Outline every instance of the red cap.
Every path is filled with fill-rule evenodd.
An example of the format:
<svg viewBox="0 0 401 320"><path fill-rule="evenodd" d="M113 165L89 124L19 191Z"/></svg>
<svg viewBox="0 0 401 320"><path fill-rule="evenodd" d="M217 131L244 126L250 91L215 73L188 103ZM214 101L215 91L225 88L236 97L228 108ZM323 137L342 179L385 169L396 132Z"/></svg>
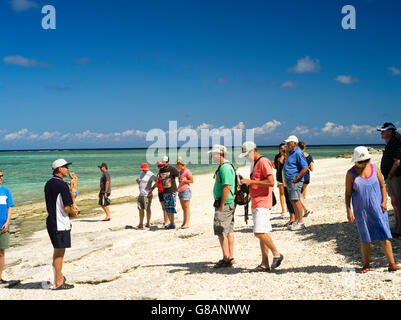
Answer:
<svg viewBox="0 0 401 320"><path fill-rule="evenodd" d="M159 167L163 166L163 162L162 161L158 161L157 164L158 168Z"/></svg>
<svg viewBox="0 0 401 320"><path fill-rule="evenodd" d="M140 170L149 170L148 164L146 163L142 163L141 168L140 166Z"/></svg>

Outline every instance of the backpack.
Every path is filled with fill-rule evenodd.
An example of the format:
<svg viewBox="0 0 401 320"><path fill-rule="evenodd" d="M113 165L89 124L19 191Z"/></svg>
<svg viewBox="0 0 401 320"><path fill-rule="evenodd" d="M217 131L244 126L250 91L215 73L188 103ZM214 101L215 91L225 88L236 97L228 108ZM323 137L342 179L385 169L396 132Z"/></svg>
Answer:
<svg viewBox="0 0 401 320"><path fill-rule="evenodd" d="M237 169L234 167L232 163L230 163L233 169L235 174L235 178L234 193L233 193L230 188L230 192L234 199L234 203L237 205L246 205L248 204L250 200L249 191L249 187L245 185L240 185L240 180L243 179L242 175L241 175L237 173ZM215 175L217 178L217 173L219 172L220 168L224 163L220 165L219 166L217 170L216 169Z"/></svg>

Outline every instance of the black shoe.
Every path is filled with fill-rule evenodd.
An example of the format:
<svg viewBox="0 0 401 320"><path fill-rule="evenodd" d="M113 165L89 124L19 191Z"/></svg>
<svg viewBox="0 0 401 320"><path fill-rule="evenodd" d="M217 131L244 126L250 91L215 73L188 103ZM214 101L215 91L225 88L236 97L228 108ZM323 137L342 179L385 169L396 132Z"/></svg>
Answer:
<svg viewBox="0 0 401 320"><path fill-rule="evenodd" d="M281 253L279 257L273 257L273 261L271 267L271 269L275 269L280 266L281 263L283 259L284 258L282 254Z"/></svg>

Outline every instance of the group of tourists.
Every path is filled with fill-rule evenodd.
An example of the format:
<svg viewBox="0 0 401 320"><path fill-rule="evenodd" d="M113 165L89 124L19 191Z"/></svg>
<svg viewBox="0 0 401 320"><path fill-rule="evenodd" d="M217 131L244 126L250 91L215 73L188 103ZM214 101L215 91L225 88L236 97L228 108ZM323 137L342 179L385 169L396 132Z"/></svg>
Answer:
<svg viewBox="0 0 401 320"><path fill-rule="evenodd" d="M138 229L144 229L143 221L146 210L146 222L145 227L150 227L151 211L151 204L153 196L153 191L157 186L158 190L158 196L164 216L163 228L168 229L175 229L176 201L177 192L183 212L183 222L179 229L185 229L189 228L190 214L190 202L192 195L190 185L194 181L191 171L187 168L184 160L180 157L178 157L175 168L170 165L168 156L164 156L157 164L159 171L156 175L150 171L147 163L143 163L140 168L141 172L140 176L136 180L139 186L139 195L137 200L137 204L139 212L139 220ZM178 179L179 184L177 189L176 179Z"/></svg>
<svg viewBox="0 0 401 320"><path fill-rule="evenodd" d="M306 191L310 180L309 172L314 170L313 159L306 151L305 143L299 142L297 136L291 135L279 147L279 153L272 162L260 153L254 141L246 141L242 146L242 152L239 156L250 162L250 179L239 176L228 158L227 147L215 144L210 152L213 164L219 165L214 176L215 181L213 191L215 212L213 225L214 233L218 238L223 258L215 263L214 268L225 268L234 266L234 215L237 203L237 192L246 185L250 199L253 219L253 234L259 241L261 252L261 263L253 270L265 272L279 267L284 259L283 254L279 251L270 235L272 228L270 221L271 211L275 200L273 189L275 183L272 169L276 169L276 178L279 190L282 214L285 214L285 204L291 217L286 225L290 231L306 229L303 218L312 212L307 209L305 202ZM354 166L346 173L346 185L345 200L348 222L355 222L360 238L363 262L362 273L369 272L370 243L375 240L379 240L389 264L388 271L395 271L401 268L395 264L390 239L401 236L401 137L392 123L386 123L378 129L386 145L381 162L380 169L370 162L371 156L368 149L362 146L355 148L352 160ZM139 215L138 230L150 226L153 191L157 186L159 199L163 212L165 229L175 229L176 200L177 192L183 212L183 222L180 228L185 229L189 227L191 190L190 185L194 180L192 174L181 157L177 159L175 167L169 165L169 157L165 156L157 164L159 171L156 175L150 171L147 162L141 165L138 180L139 194L137 204ZM46 226L53 248L54 286L55 290L70 289L75 286L66 283L66 279L62 273L62 268L65 249L71 247L71 225L70 218L78 215L79 209L76 203L78 179L74 173L69 170L71 163L63 159L58 159L52 163L53 177L47 181L44 189L47 213ZM0 285L8 283L1 278L5 260L5 250L9 248L9 226L14 203L10 190L3 186L3 174L0 169ZM100 181L99 204L107 216L101 221L111 221L109 209L111 189L111 180L107 164L102 162L98 167L102 173ZM390 229L387 210L387 193L394 208L395 223L394 228ZM70 175L70 185L62 180ZM272 253L273 261L269 263L269 249ZM179 184L177 189L176 178Z"/></svg>

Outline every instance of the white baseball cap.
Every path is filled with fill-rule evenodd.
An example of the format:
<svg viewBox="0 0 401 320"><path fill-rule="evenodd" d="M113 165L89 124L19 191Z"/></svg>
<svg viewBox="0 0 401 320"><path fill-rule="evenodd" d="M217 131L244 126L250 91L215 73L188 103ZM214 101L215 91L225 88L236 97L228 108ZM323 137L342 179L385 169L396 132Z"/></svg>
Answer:
<svg viewBox="0 0 401 320"><path fill-rule="evenodd" d="M62 159L59 159L55 160L52 164L52 169L54 170L58 168L63 166L72 164L72 162L67 162L66 160Z"/></svg>
<svg viewBox="0 0 401 320"><path fill-rule="evenodd" d="M242 152L239 156L239 158L243 158L247 157L249 153L255 149L257 147L255 143L251 141L246 141L248 142L243 143L242 148Z"/></svg>
<svg viewBox="0 0 401 320"><path fill-rule="evenodd" d="M169 157L167 156L163 156L162 159L162 163L165 164L169 162Z"/></svg>
<svg viewBox="0 0 401 320"><path fill-rule="evenodd" d="M362 146L359 146L354 149L354 154L352 159L351 162L357 162L367 160L372 158L372 157L369 153L368 149L366 147Z"/></svg>
<svg viewBox="0 0 401 320"><path fill-rule="evenodd" d="M208 153L222 153L227 154L227 148L225 146L217 144L213 145L213 146L212 150L208 151Z"/></svg>
<svg viewBox="0 0 401 320"><path fill-rule="evenodd" d="M297 143L299 142L297 137L294 135L289 136L286 140L283 141L287 143L289 142L293 142Z"/></svg>

